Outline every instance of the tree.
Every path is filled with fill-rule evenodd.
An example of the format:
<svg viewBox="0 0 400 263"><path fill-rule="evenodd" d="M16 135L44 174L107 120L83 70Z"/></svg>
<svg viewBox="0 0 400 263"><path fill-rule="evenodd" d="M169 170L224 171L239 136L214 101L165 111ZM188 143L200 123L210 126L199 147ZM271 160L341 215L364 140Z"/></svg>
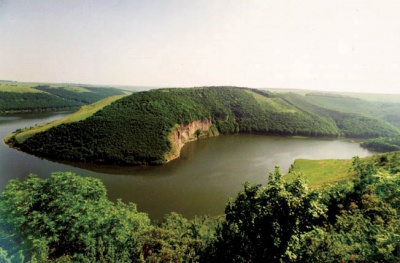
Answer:
<svg viewBox="0 0 400 263"><path fill-rule="evenodd" d="M205 253L208 246L215 241L215 229L219 222L218 219L207 217L196 217L192 220L189 220L176 213L172 212L171 214L165 216L164 220L159 225L152 228L143 234L144 242L142 253L146 262L198 262L201 256Z"/></svg>
<svg viewBox="0 0 400 263"><path fill-rule="evenodd" d="M296 251L300 248L301 234L312 230L314 225L324 218L325 206L318 202L318 195L309 192L304 179L300 174L291 182L286 182L278 166L269 177L268 186L244 184L244 190L239 193L235 201L228 204L226 208L226 219L218 233L220 238L215 244L212 261L248 262L278 262L282 261L289 262L298 260Z"/></svg>
<svg viewBox="0 0 400 263"><path fill-rule="evenodd" d="M377 168L371 162L366 163L355 157L352 167L359 176L351 182L343 182L321 191L322 201L328 208L328 220L325 224L302 236L303 242L302 257L304 262L400 262L400 223L398 214L400 191L400 177L396 174L390 174L390 164L387 168L389 171L381 170L377 172Z"/></svg>
<svg viewBox="0 0 400 263"><path fill-rule="evenodd" d="M69 172L60 173L53 173L49 179L41 179L34 175L30 175L26 181L11 180L0 197L0 226L5 235L12 239L14 250L18 251L18 247L24 251L27 258L33 258L40 262L50 259L55 259L69 257L72 261L91 262L100 260L109 261L136 261L139 257L141 245L139 235L151 224L146 214L138 213L134 204L124 204L120 201L115 204L107 199L105 186L98 179L81 177Z"/></svg>

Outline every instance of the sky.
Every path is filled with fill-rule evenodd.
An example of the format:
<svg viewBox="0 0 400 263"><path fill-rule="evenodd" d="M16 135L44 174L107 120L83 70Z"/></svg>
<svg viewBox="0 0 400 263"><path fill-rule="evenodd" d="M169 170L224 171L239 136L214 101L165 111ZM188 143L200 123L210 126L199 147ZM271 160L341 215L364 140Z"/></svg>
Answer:
<svg viewBox="0 0 400 263"><path fill-rule="evenodd" d="M180 0L37 0L33 1L9 0L0 0L0 79L20 81L43 82L173 87L213 86L224 85L261 88L307 89L329 91L400 93L400 0L262 0L198 0L194 1Z"/></svg>

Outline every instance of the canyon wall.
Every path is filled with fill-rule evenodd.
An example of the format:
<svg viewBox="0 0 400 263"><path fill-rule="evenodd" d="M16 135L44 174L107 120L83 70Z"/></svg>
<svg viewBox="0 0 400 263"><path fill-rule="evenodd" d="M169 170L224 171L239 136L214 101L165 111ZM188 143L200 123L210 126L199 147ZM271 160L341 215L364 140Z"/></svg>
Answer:
<svg viewBox="0 0 400 263"><path fill-rule="evenodd" d="M211 137L219 135L217 129L212 129L212 121L207 119L205 120L198 120L190 122L186 125L176 125L168 137L171 143L172 147L171 151L166 154L165 157L166 162L168 162L179 157L182 147L188 142L203 138Z"/></svg>

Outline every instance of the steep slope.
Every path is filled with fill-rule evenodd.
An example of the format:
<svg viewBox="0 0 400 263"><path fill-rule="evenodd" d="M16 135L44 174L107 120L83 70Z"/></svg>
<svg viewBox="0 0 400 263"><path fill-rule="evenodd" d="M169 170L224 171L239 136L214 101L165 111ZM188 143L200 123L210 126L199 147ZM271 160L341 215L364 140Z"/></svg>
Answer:
<svg viewBox="0 0 400 263"><path fill-rule="evenodd" d="M396 121L390 121L384 117L390 113L394 119L400 118L400 113L381 109L381 103L377 102L369 102L356 98L327 94L307 94L304 96L293 93L287 93L278 95L293 106L303 110L334 121L341 132L341 136L356 138L369 138L383 136L395 136L399 134L399 130Z"/></svg>
<svg viewBox="0 0 400 263"><path fill-rule="evenodd" d="M162 89L136 93L118 100L84 120L57 126L37 134L21 143L15 142L15 146L19 147L23 150L38 155L72 160L77 161L125 165L136 165L161 164L179 156L180 149L185 142L203 137L214 136L218 134L241 133L248 133L337 137L341 134L348 134L341 129L341 123L335 121L331 111L309 103L296 97L283 96L257 90L229 87L207 87L187 89ZM386 122L381 123L374 127L378 133L385 128ZM366 136L370 133L363 133L362 136ZM398 132L393 128L393 133Z"/></svg>
<svg viewBox="0 0 400 263"><path fill-rule="evenodd" d="M85 119L89 117L101 109L115 101L127 95L114 95L116 96L111 96L96 102L89 105L82 106L78 111L64 118L32 127L27 128L23 129L19 129L9 135L4 139L5 143L12 144L13 140L16 143L23 143L27 139L33 136L38 133L43 132L49 129L59 125L73 122L77 122Z"/></svg>
<svg viewBox="0 0 400 263"><path fill-rule="evenodd" d="M374 101L370 101L359 98L336 94L315 92L313 93L309 93L305 95L305 99L311 103L336 111L348 113L353 113L364 116L376 118L384 120L394 126L400 128L400 102L387 101L389 100L383 96L382 101L376 100ZM379 98L379 94L374 94L375 96ZM399 96L393 95L394 98Z"/></svg>

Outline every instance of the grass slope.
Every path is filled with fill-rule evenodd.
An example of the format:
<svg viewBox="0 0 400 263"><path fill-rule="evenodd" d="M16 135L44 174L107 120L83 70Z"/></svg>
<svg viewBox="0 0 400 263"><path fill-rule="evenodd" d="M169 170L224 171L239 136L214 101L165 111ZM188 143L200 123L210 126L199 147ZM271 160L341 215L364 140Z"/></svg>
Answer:
<svg viewBox="0 0 400 263"><path fill-rule="evenodd" d="M27 85L28 86L16 85L14 84L0 83L0 92L4 92L19 93L43 93L43 92L32 87Z"/></svg>
<svg viewBox="0 0 400 263"><path fill-rule="evenodd" d="M28 128L23 129L17 132L10 134L5 140L7 143L12 137L19 143L23 143L27 139L33 136L38 133L43 132L49 129L59 125L64 124L81 121L91 116L96 112L115 101L127 95L117 95L115 96L109 97L99 101L92 104L81 107L78 111L64 118L48 123Z"/></svg>
<svg viewBox="0 0 400 263"><path fill-rule="evenodd" d="M290 181L292 179L294 173L302 173L307 177L309 186L313 188L321 188L327 184L332 184L344 180L353 178L355 174L351 171L352 165L352 160L333 159L317 160L301 159L297 159L293 164L287 177Z"/></svg>
<svg viewBox="0 0 400 263"><path fill-rule="evenodd" d="M245 91L252 95L261 106L270 111L278 112L283 113L295 113L299 111L296 107L294 107L288 103L284 100L278 97L268 97L262 94L257 93L252 90Z"/></svg>
<svg viewBox="0 0 400 263"><path fill-rule="evenodd" d="M308 185L313 188L316 189L322 188L327 185L332 185L341 181L354 179L356 177L356 173L353 169L353 159L328 159L322 160L296 159L287 175L288 180L292 180L295 173L301 173L305 175L308 181ZM400 151L388 153L378 154L360 159L363 162L372 164L376 167L380 167L387 170L392 173L396 173L400 172Z"/></svg>

